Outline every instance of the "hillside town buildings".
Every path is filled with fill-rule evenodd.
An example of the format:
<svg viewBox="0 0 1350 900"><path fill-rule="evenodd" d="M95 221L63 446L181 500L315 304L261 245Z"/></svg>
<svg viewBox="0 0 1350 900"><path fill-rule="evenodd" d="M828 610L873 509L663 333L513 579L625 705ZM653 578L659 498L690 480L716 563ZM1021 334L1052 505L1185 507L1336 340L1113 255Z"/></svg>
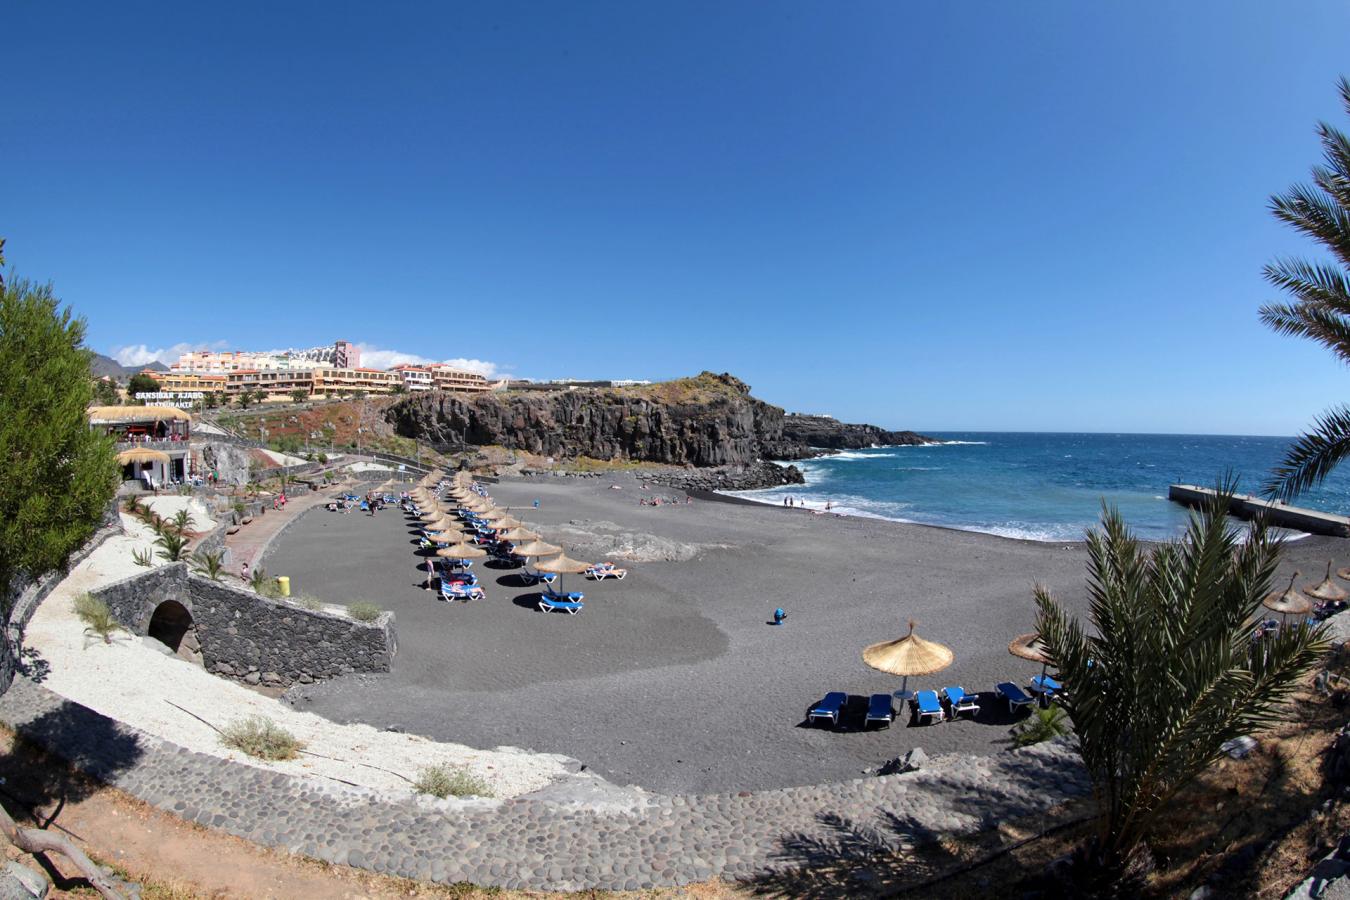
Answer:
<svg viewBox="0 0 1350 900"><path fill-rule="evenodd" d="M397 366L387 371L360 366L361 349L351 341L340 340L328 347L267 353L206 350L183 353L167 372L150 370L144 372L158 381L161 391L185 393L220 393L231 399L247 391L260 393L263 402L291 401L302 391L306 399L338 397L357 394L389 394L402 389L410 392L436 390L461 391L488 391L505 385L491 382L482 375L441 363Z"/></svg>

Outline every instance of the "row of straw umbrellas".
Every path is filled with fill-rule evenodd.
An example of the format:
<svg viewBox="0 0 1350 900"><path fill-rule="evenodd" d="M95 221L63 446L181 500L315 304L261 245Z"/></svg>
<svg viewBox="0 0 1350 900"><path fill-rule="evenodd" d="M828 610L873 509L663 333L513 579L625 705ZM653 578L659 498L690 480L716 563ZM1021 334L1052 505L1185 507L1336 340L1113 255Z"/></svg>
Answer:
<svg viewBox="0 0 1350 900"><path fill-rule="evenodd" d="M447 495L461 508L470 510L497 530L500 537L513 543L516 555L526 560L533 558L540 560L535 567L538 572L562 574L584 574L591 565L567 557L561 547L544 542L538 534L526 528L522 522L496 506L492 500L471 490L472 481L466 472L456 472ZM422 512L419 517L428 530L456 536L454 541L436 550L436 556L447 559L480 559L489 555L482 548L468 541L461 525L452 514L441 509L436 488L440 477L435 473L428 473L411 493Z"/></svg>
<svg viewBox="0 0 1350 900"><path fill-rule="evenodd" d="M1294 583L1301 573L1295 571L1291 577L1288 587L1282 592L1275 592L1267 596L1263 601L1263 606L1272 611L1281 614L1282 618L1288 615L1305 616L1314 610L1313 600L1328 602L1337 602L1346 600L1349 595L1332 577L1331 570L1332 564L1329 560L1323 581L1316 585L1306 586L1301 591L1294 589ZM1350 568L1341 568L1336 573L1339 578L1350 581Z"/></svg>
<svg viewBox="0 0 1350 900"><path fill-rule="evenodd" d="M911 676L919 677L936 674L950 666L954 659L954 652L944 645L924 639L914 634L915 622L910 620L908 633L900 638L873 644L865 648L862 655L865 663L872 668L905 678L899 694L907 695L907 679ZM1329 602L1345 601L1350 594L1333 580L1331 573L1332 562L1328 562L1324 579L1319 584L1305 586L1300 593L1293 586L1300 573L1294 572L1286 591L1269 594L1263 601L1263 606L1282 615L1306 615L1313 611L1313 599ZM1017 636L1009 643L1008 650L1014 656L1042 664L1042 676L1049 662L1038 635L1034 632ZM1350 581L1350 568L1341 568L1336 573L1339 578Z"/></svg>

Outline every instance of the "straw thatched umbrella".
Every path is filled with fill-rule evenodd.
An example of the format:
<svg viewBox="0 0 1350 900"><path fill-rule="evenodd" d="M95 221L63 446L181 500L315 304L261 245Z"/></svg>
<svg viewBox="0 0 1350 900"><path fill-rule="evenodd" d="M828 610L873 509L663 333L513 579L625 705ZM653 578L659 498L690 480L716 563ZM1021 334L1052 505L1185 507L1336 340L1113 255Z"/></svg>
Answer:
<svg viewBox="0 0 1350 900"><path fill-rule="evenodd" d="M1304 596L1293 588L1293 583L1300 573L1296 571L1291 577L1288 588L1283 592L1270 594L1262 602L1266 608L1281 614L1283 620L1288 614L1306 615L1312 611L1312 603Z"/></svg>
<svg viewBox="0 0 1350 900"><path fill-rule="evenodd" d="M536 564L536 571L546 573L558 573L559 588L561 589L563 581L562 576L566 574L582 574L591 568L591 564L578 561L570 558L564 554L555 558L541 561Z"/></svg>
<svg viewBox="0 0 1350 900"><path fill-rule="evenodd" d="M548 556L562 552L562 548L539 540L535 539L515 547L515 554L524 558Z"/></svg>
<svg viewBox="0 0 1350 900"><path fill-rule="evenodd" d="M1009 652L1014 656L1031 661L1042 663L1041 677L1044 678L1046 674L1049 660L1045 652L1045 647L1038 633L1029 633L1017 636L1008 645Z"/></svg>
<svg viewBox="0 0 1350 900"><path fill-rule="evenodd" d="M1331 564L1329 560L1324 580L1319 584L1313 587L1304 587L1302 592L1315 599L1332 602L1345 600L1348 596L1346 591L1333 581L1331 575Z"/></svg>
<svg viewBox="0 0 1350 900"><path fill-rule="evenodd" d="M447 554L450 558L465 559L481 559L488 555L486 551L475 545L461 542L442 549L447 550Z"/></svg>
<svg viewBox="0 0 1350 900"><path fill-rule="evenodd" d="M495 515L489 514L485 519L492 528L499 532L506 531L516 527L521 524L519 520L509 515L503 514L499 514Z"/></svg>
<svg viewBox="0 0 1350 900"><path fill-rule="evenodd" d="M947 668L954 659L953 651L946 646L925 640L914 634L915 620L908 620L909 632L901 638L870 645L863 650L862 658L867 665L880 671L903 677L902 688L894 694L898 699L908 699L907 680L909 676L920 676L934 674Z"/></svg>
<svg viewBox="0 0 1350 900"><path fill-rule="evenodd" d="M524 573L527 578L536 578L536 574L530 572L528 562L529 557L543 557L563 553L562 548L539 540L537 536L533 540L517 545L514 549L515 555L521 558Z"/></svg>
<svg viewBox="0 0 1350 900"><path fill-rule="evenodd" d="M499 535L500 539L509 541L518 544L523 542L536 540L540 536L538 534L525 528L519 524L510 528Z"/></svg>
<svg viewBox="0 0 1350 900"><path fill-rule="evenodd" d="M1337 576L1344 580L1350 580L1350 567L1346 568L1341 568L1337 570Z"/></svg>

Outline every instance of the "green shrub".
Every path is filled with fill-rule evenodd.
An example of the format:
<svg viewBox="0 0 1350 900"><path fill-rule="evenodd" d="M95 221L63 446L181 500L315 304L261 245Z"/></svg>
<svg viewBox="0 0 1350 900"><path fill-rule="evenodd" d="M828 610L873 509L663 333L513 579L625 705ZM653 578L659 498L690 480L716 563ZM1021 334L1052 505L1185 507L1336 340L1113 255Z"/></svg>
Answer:
<svg viewBox="0 0 1350 900"><path fill-rule="evenodd" d="M112 635L118 631L125 630L113 617L106 603L87 592L76 596L72 605L76 615L85 625L85 634L95 636L102 639L104 643L111 643Z"/></svg>
<svg viewBox="0 0 1350 900"><path fill-rule="evenodd" d="M305 609L313 611L318 611L323 609L325 605L322 601L317 598L310 595L302 595L296 601L299 605Z"/></svg>
<svg viewBox="0 0 1350 900"><path fill-rule="evenodd" d="M380 607L372 603L363 601L359 601L348 605L347 611L351 618L355 619L362 622L372 622L379 617L382 611Z"/></svg>
<svg viewBox="0 0 1350 900"><path fill-rule="evenodd" d="M492 797L493 793L485 781L470 773L466 768L441 764L424 768L420 770L414 783L414 789L419 793L427 794L443 799L449 796L463 797L474 796L488 798Z"/></svg>
<svg viewBox="0 0 1350 900"><path fill-rule="evenodd" d="M133 560L138 566L149 567L153 566L153 552L152 548L146 548L143 550L133 550Z"/></svg>
<svg viewBox="0 0 1350 900"><path fill-rule="evenodd" d="M272 761L290 760L296 757L305 744L267 717L254 715L231 722L221 729L220 738L222 744L257 758Z"/></svg>
<svg viewBox="0 0 1350 900"><path fill-rule="evenodd" d="M1025 747L1068 734L1070 727L1064 710L1052 703L1048 708L1034 708L1030 717L1012 729L1012 746L1017 747Z"/></svg>

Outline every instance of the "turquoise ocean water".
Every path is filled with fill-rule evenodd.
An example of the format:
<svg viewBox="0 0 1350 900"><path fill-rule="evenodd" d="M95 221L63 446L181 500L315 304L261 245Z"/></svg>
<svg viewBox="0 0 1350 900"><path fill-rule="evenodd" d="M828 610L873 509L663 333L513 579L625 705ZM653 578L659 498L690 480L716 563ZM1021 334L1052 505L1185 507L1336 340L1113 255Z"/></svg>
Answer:
<svg viewBox="0 0 1350 900"><path fill-rule="evenodd" d="M1035 540L1082 540L1085 530L1098 521L1102 499L1118 507L1138 536L1151 539L1172 538L1185 528L1186 510L1166 500L1168 485L1177 481L1211 486L1228 471L1239 478L1238 491L1255 494L1292 439L1273 437L1079 434L933 433L943 443L927 446L877 448L846 452L798 463L808 482L803 486L743 492L739 496L779 504L787 494L817 509L829 501L839 512L964 529ZM1350 468L1349 464L1334 474L1323 486L1302 496L1296 505L1344 514L1350 513Z"/></svg>

